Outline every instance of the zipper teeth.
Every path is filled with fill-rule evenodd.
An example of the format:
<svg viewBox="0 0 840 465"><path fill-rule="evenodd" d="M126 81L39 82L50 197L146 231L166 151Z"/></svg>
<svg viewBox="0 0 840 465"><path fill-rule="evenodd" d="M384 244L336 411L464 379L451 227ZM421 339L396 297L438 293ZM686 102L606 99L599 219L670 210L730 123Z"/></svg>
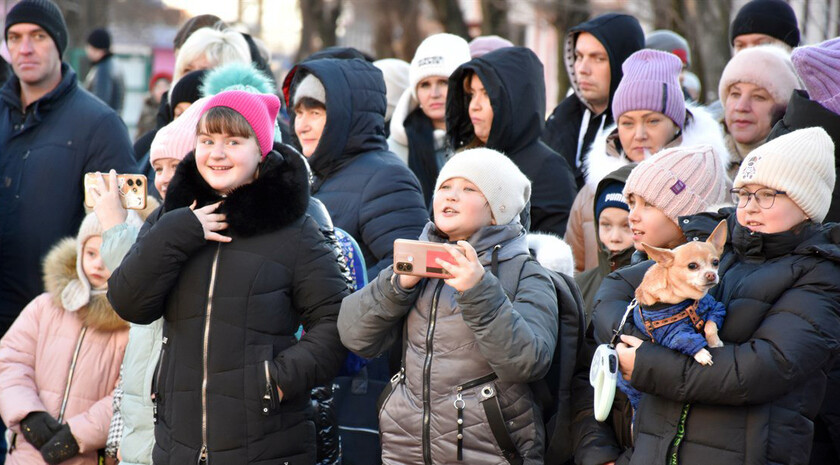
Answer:
<svg viewBox="0 0 840 465"><path fill-rule="evenodd" d="M424 363L423 380L423 433L422 437L423 443L423 451L424 463L428 465L432 464L431 456L430 435L430 377L433 349L433 341L436 319L436 315L440 294L444 283L443 280L439 280L434 290L426 337L426 354Z"/></svg>
<svg viewBox="0 0 840 465"><path fill-rule="evenodd" d="M59 423L63 422L63 419L67 404L70 390L78 357L80 351L81 345L86 333L87 328L85 325L81 331L75 348L70 367L66 387L60 409L58 420Z"/></svg>
<svg viewBox="0 0 840 465"><path fill-rule="evenodd" d="M269 365L269 361L265 360L264 363L266 386L270 394L271 386L270 376Z"/></svg>
<svg viewBox="0 0 840 465"><path fill-rule="evenodd" d="M219 244L215 253L213 264L211 270L211 274L208 292L208 296L206 309L203 342L203 368L202 391L202 450L206 451L207 447L207 393L208 371L208 355L209 339L210 319L212 311L212 301L221 244Z"/></svg>

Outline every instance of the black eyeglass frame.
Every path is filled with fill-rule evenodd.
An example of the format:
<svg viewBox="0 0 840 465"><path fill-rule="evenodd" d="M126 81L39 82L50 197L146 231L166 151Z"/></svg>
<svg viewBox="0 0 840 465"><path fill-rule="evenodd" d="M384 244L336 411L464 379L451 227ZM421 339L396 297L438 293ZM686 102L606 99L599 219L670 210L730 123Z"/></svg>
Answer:
<svg viewBox="0 0 840 465"><path fill-rule="evenodd" d="M762 188L752 192L743 187L741 188L733 188L729 190L733 201L736 204L737 208L745 208L748 204L751 198L755 198L755 201L758 206L763 209L771 209L775 203L776 196L780 194L787 195L786 191L769 188ZM771 191L773 194L769 206L763 206L757 194L763 191ZM739 194L743 191L747 193L746 199L741 206L741 198Z"/></svg>

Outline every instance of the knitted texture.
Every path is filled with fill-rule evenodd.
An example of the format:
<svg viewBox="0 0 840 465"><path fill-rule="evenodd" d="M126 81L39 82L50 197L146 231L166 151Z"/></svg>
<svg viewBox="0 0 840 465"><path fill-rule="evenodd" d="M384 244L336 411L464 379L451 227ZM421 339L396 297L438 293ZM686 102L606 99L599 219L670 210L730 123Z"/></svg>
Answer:
<svg viewBox="0 0 840 465"><path fill-rule="evenodd" d="M306 97L314 99L324 105L326 105L326 101L325 88L319 79L311 74L307 74L296 87L294 91L294 106L296 106L301 99Z"/></svg>
<svg viewBox="0 0 840 465"><path fill-rule="evenodd" d="M678 127L683 128L686 114L684 97L679 81L679 75L682 68L682 63L676 55L656 50L644 49L632 54L622 65L623 77L613 97L612 113L616 118L628 111L639 110L648 110L662 113L669 117Z"/></svg>
<svg viewBox="0 0 840 465"><path fill-rule="evenodd" d="M181 77L174 85L170 91L169 99L170 103L173 108L182 102L193 103L201 97L200 89L204 79L209 71L205 70L197 70L189 73Z"/></svg>
<svg viewBox="0 0 840 465"><path fill-rule="evenodd" d="M791 62L790 54L780 47L772 45L764 45L745 49L732 57L724 69L719 82L719 94L720 100L724 105L729 94L731 86L740 82L750 83L766 90L770 93L776 104L786 105L795 89L801 89L802 85Z"/></svg>
<svg viewBox="0 0 840 465"><path fill-rule="evenodd" d="M796 48L791 55L791 60L796 71L803 81L810 98L836 114L840 114L840 73L840 38L835 38L816 45Z"/></svg>
<svg viewBox="0 0 840 465"><path fill-rule="evenodd" d="M174 121L160 129L156 134L150 148L150 164L159 159L170 158L180 160L196 148L197 136L197 125L205 105L211 98L205 97L195 102Z"/></svg>
<svg viewBox="0 0 840 465"><path fill-rule="evenodd" d="M417 99L416 88L418 83L426 77L437 76L447 78L462 64L471 60L469 44L462 38L453 34L441 33L427 37L418 47L410 64L409 73L409 84L413 97Z"/></svg>
<svg viewBox="0 0 840 465"><path fill-rule="evenodd" d="M752 151L742 163L734 182L734 187L739 188L748 184L757 184L785 192L788 197L802 209L809 218L816 222L823 222L828 211L836 180L834 161L835 148L831 138L822 128L814 127L797 130L772 140Z"/></svg>
<svg viewBox="0 0 840 465"><path fill-rule="evenodd" d="M257 94L239 90L233 90L220 93L210 98L202 110L200 116L215 107L226 107L232 109L244 117L256 135L263 159L272 149L274 137L274 126L280 107L280 102L277 96L269 94Z"/></svg>
<svg viewBox="0 0 840 465"><path fill-rule="evenodd" d="M31 23L42 27L52 39L56 45L60 58L63 54L68 44L68 30L63 16L60 10L56 4L49 0L23 0L13 6L6 15L4 37L8 39L8 31L11 26L20 23Z"/></svg>
<svg viewBox="0 0 840 465"><path fill-rule="evenodd" d="M87 38L87 43L93 47L99 49L104 50L108 50L111 48L111 44L112 40L111 35L106 29L102 28L97 28L90 33Z"/></svg>
<svg viewBox="0 0 840 465"><path fill-rule="evenodd" d="M794 48L800 43L800 33L797 23L797 19L792 7L782 0L753 0L742 7L737 14L730 27L730 44L734 44L734 39L740 35L759 33L767 35L782 41Z"/></svg>
<svg viewBox="0 0 840 465"><path fill-rule="evenodd" d="M435 187L435 192L439 190L441 184L449 179L459 177L466 179L476 185L487 200L497 224L502 225L509 223L517 218L529 200L531 193L531 183L527 178L509 158L495 150L484 148L478 148L463 151L453 156L443 167L439 173Z"/></svg>
<svg viewBox="0 0 840 465"><path fill-rule="evenodd" d="M595 218L596 224L602 211L607 208L618 208L629 212L629 207L622 193L624 187L624 183L618 181L614 181L603 187L599 193L599 195L595 200Z"/></svg>
<svg viewBox="0 0 840 465"><path fill-rule="evenodd" d="M726 172L720 158L710 145L689 147L677 147L664 150L645 160L633 169L626 182L623 194L627 197L632 194L639 196L661 211L676 223L679 216L692 215L706 210L713 206L726 202L728 197Z"/></svg>

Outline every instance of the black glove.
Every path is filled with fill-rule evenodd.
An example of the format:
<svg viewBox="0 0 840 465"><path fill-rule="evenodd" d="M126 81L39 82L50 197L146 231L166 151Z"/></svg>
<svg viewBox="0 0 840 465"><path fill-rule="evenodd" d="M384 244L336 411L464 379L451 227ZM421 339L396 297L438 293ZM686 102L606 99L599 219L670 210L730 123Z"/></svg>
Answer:
<svg viewBox="0 0 840 465"><path fill-rule="evenodd" d="M63 424L60 429L44 446L40 448L41 455L48 464L55 465L74 457L79 453L79 447L70 430L69 425Z"/></svg>
<svg viewBox="0 0 840 465"><path fill-rule="evenodd" d="M20 423L21 432L25 439L37 449L39 449L57 433L61 428L61 424L49 414L43 411L36 411L28 414Z"/></svg>

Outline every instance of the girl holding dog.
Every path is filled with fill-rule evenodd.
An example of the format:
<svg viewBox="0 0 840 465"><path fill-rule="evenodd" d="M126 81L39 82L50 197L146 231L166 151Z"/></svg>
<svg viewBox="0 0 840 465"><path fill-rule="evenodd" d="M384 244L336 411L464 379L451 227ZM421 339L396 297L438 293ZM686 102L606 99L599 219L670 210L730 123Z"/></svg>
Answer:
<svg viewBox="0 0 840 465"><path fill-rule="evenodd" d="M692 239L710 231L720 219L727 219L729 237L719 270L721 281L709 294L727 306L727 318L720 335L725 347L709 349L716 362L711 366L700 365L691 358L649 342L628 324L621 342L617 347L622 375L645 394L635 417L634 448L624 452L619 461L633 464L668 463L742 464L747 463L808 463L813 433L813 420L819 410L828 372L840 351L840 251L837 226L823 224L835 183L832 139L820 128L810 128L791 132L756 149L746 157L735 180L732 195L737 208L681 219L684 234ZM616 272L604 281L595 306L595 337L602 341L610 337L650 262Z"/></svg>

